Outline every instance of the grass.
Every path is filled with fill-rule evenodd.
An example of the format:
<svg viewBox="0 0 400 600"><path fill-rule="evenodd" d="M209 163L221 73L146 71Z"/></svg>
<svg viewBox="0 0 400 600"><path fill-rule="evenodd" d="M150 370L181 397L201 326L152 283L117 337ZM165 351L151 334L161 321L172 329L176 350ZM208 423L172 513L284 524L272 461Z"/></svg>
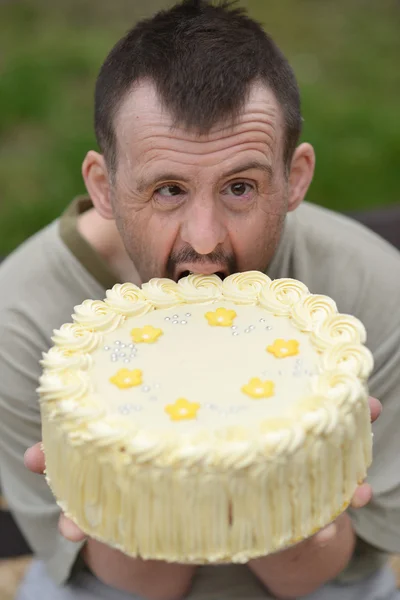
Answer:
<svg viewBox="0 0 400 600"><path fill-rule="evenodd" d="M92 101L95 78L102 61L110 48L135 19L165 4L160 0L132 1L124 0L72 0L54 3L49 0L8 0L0 5L0 254L8 253L26 238L58 216L74 195L84 191L80 170L82 160L87 150L95 146L92 124ZM317 172L307 199L338 210L358 209L399 202L400 118L399 114L400 72L397 64L400 53L400 6L398 2L362 0L242 0L252 14L261 20L293 64L301 86L305 124L303 138L314 145L317 155Z"/></svg>

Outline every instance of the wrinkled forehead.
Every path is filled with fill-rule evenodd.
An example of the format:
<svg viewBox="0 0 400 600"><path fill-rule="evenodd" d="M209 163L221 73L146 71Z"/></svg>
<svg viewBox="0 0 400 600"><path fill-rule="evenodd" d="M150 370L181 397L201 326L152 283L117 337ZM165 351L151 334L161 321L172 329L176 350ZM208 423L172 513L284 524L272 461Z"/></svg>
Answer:
<svg viewBox="0 0 400 600"><path fill-rule="evenodd" d="M117 156L122 159L137 160L145 153L157 147L159 151L170 152L179 151L184 147L187 151L203 155L223 150L246 139L249 144L252 140L258 144L265 143L269 152L276 157L282 156L283 150L284 127L282 111L272 91L262 84L254 83L248 93L243 108L234 121L229 116L225 122L215 124L210 131L204 134L189 130L175 121L160 99L152 82L145 81L135 86L127 95L119 109L114 122L117 146Z"/></svg>

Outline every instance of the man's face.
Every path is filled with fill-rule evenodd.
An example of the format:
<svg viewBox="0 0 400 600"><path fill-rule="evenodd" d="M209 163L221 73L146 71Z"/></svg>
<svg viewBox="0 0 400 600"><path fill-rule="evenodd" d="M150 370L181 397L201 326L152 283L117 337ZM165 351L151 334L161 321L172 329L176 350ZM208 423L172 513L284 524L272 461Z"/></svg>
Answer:
<svg viewBox="0 0 400 600"><path fill-rule="evenodd" d="M283 122L277 102L270 91L259 85L254 86L240 117L234 126L218 125L207 135L200 136L179 127L172 128L172 118L162 106L152 85L144 82L131 93L121 107L115 124L117 140L117 168L112 193L113 213L123 242L143 281L156 277L169 277L176 280L190 272L226 276L234 272L250 270L265 270L278 244L287 209L287 182L284 175L283 154Z"/></svg>

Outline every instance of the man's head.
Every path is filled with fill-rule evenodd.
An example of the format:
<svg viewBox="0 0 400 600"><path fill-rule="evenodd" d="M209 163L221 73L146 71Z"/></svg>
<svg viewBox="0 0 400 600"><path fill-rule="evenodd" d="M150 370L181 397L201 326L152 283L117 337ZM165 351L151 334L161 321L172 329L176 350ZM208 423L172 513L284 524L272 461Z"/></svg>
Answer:
<svg viewBox="0 0 400 600"><path fill-rule="evenodd" d="M176 279L187 271L228 273L253 269L265 270L277 247L286 213L301 202L312 178L314 159L312 148L305 143L296 149L301 130L300 100L295 77L285 58L259 25L243 12L224 3L215 7L205 0L187 0L135 26L112 50L101 69L96 86L95 127L101 154L89 151L83 167L85 182L98 212L105 218L115 220L124 244L143 280L166 275Z"/></svg>

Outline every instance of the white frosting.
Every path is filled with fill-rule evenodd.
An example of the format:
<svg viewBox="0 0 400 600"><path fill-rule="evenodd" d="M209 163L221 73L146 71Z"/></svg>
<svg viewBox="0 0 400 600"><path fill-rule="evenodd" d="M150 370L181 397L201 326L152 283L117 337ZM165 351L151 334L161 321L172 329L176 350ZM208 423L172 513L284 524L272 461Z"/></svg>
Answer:
<svg viewBox="0 0 400 600"><path fill-rule="evenodd" d="M130 283L126 283L122 284L116 284L111 290L107 290L105 304L111 309L117 313L127 316L137 316L145 314L151 310L151 306L147 301L145 295L139 287Z"/></svg>
<svg viewBox="0 0 400 600"><path fill-rule="evenodd" d="M293 306L309 293L307 287L299 281L291 279L277 279L268 286L264 287L260 295L260 305L267 310L276 315L284 316L285 315L289 315Z"/></svg>
<svg viewBox="0 0 400 600"><path fill-rule="evenodd" d="M72 314L73 321L82 327L89 329L93 331L98 331L102 333L109 333L121 326L125 317L110 309L105 302L89 300L85 300L81 305L75 306L73 316Z"/></svg>
<svg viewBox="0 0 400 600"><path fill-rule="evenodd" d="M187 303L197 303L205 302L205 303L220 299L222 296L222 281L217 275L212 275L204 276L192 274L179 280L178 285L178 293L180 298Z"/></svg>
<svg viewBox="0 0 400 600"><path fill-rule="evenodd" d="M224 298L238 304L253 304L258 301L260 293L263 289L270 286L271 282L269 277L262 273L253 271L242 273L234 274L227 277L223 283L223 290Z"/></svg>
<svg viewBox="0 0 400 600"><path fill-rule="evenodd" d="M166 308L177 305L178 303L182 302L182 298L180 295L178 285L174 282L168 279L157 279L153 278L147 283L143 284L142 289L146 299L152 307L159 308Z"/></svg>

